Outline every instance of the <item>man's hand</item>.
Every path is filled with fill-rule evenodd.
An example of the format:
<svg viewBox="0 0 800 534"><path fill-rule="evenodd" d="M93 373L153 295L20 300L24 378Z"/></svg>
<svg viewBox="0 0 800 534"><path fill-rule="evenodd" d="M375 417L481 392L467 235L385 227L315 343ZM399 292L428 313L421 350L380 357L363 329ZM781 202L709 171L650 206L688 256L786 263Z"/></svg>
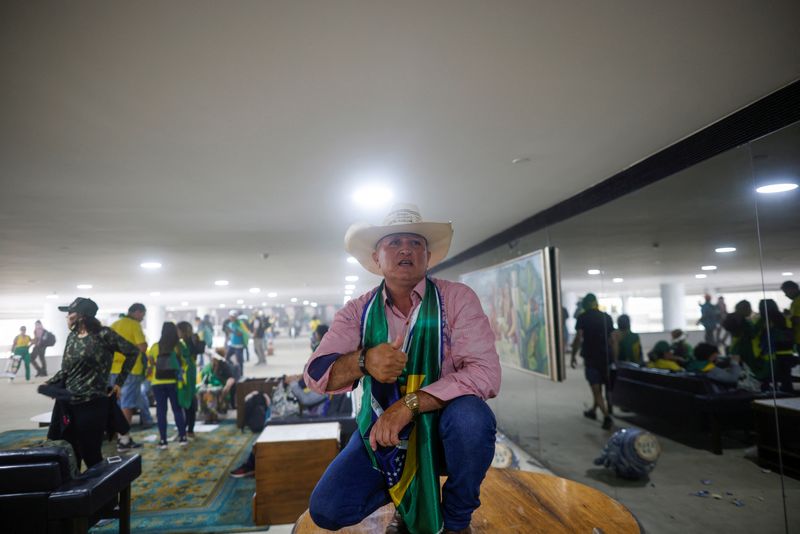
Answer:
<svg viewBox="0 0 800 534"><path fill-rule="evenodd" d="M390 343L383 343L372 348L367 351L364 364L369 374L380 383L394 383L401 374L407 362L407 355L400 350L404 341L401 335L394 342Z"/></svg>
<svg viewBox="0 0 800 534"><path fill-rule="evenodd" d="M375 451L378 446L395 446L400 443L399 432L412 421L413 415L410 409L406 406L401 398L393 404L377 419L370 432L369 439L372 450Z"/></svg>
<svg viewBox="0 0 800 534"><path fill-rule="evenodd" d="M118 400L120 399L121 389L119 385L115 384L112 388L110 392L108 394L109 397L114 396Z"/></svg>

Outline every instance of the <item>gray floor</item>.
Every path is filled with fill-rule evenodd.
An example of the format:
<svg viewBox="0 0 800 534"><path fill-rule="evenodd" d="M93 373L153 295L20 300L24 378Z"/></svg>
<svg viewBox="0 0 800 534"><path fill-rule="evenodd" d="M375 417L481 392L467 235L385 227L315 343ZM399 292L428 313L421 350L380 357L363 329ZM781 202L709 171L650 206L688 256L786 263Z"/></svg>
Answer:
<svg viewBox="0 0 800 534"><path fill-rule="evenodd" d="M634 483L621 481L591 464L609 435L600 429L599 423L584 418L579 414L590 398L581 371L569 370L567 381L560 384L539 380L530 398L536 418L529 431L510 437L555 473L599 489L622 502L638 517L648 533L785 533L780 478L776 473L766 473L754 463L744 458L745 447L735 442L727 443L732 447L719 457L698 447L659 436L664 453L648 482ZM0 431L37 427L29 418L51 409L52 401L36 393L36 387L44 379L35 379L27 384L22 373L13 383L0 378ZM290 340L279 337L275 357L270 358L268 367L247 365L247 374L251 376L273 376L300 372L308 353L307 339ZM788 508L789 532L800 532L800 482L786 477L785 482ZM702 488L723 495L721 500L688 496ZM290 525L276 525L269 530L273 533L289 533ZM57 359L50 359L48 365L51 372L57 369ZM736 507L730 501L735 497L744 502L744 507ZM616 421L618 426L631 426L619 417ZM513 386L511 373L506 373L509 389ZM700 480L711 480L711 485L703 485ZM6 364L2 359L0 369Z"/></svg>

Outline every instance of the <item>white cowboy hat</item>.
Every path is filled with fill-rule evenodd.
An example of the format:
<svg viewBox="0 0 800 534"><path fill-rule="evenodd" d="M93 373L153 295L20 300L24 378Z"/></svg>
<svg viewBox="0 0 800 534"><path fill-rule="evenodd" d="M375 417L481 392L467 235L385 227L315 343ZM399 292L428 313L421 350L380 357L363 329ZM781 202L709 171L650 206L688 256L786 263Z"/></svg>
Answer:
<svg viewBox="0 0 800 534"><path fill-rule="evenodd" d="M356 223L350 226L345 235L345 248L365 269L381 277L382 273L372 257L378 243L382 238L392 234L407 233L419 235L426 239L428 251L432 254L428 263L429 268L441 262L447 255L453 234L452 223L432 222L424 222L417 206L413 204L395 204L385 218L381 227L365 223Z"/></svg>

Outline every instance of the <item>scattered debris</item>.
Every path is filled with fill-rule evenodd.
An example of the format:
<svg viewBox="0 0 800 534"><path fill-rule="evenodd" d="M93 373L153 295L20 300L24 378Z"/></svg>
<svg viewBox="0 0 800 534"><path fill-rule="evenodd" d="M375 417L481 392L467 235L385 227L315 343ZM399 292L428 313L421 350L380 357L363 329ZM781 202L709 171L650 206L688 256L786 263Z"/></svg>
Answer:
<svg viewBox="0 0 800 534"><path fill-rule="evenodd" d="M762 473L771 473L771 470L769 469L761 469Z"/></svg>
<svg viewBox="0 0 800 534"><path fill-rule="evenodd" d="M705 479L700 482L704 485L711 485L713 481Z"/></svg>
<svg viewBox="0 0 800 534"><path fill-rule="evenodd" d="M737 507L743 507L745 504L741 500L737 499L733 499L731 502Z"/></svg>
<svg viewBox="0 0 800 534"><path fill-rule="evenodd" d="M735 494L731 493L733 492L727 491L725 493L726 496L732 496Z"/></svg>
<svg viewBox="0 0 800 534"><path fill-rule="evenodd" d="M722 499L722 495L715 493L711 495L714 499L720 500Z"/></svg>
<svg viewBox="0 0 800 534"><path fill-rule="evenodd" d="M704 497L708 497L710 496L710 492L706 490L699 490L699 491L692 493L688 494L691 496Z"/></svg>

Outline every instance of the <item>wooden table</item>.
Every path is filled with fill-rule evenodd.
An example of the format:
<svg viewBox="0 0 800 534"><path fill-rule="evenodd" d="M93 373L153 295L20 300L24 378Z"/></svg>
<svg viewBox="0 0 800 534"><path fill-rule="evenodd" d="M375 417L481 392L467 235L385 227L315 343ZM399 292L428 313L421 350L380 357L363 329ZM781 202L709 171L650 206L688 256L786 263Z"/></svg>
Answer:
<svg viewBox="0 0 800 534"><path fill-rule="evenodd" d="M757 433L757 447L759 464L777 471L780 467L778 441L778 429L780 434L780 448L784 473L795 478L800 478L800 397L789 398L769 399L753 401L753 414L755 426ZM776 429L776 418L779 425Z"/></svg>
<svg viewBox="0 0 800 534"><path fill-rule="evenodd" d="M579 483L551 475L515 470L490 468L481 487L481 506L474 512L471 524L473 534L510 534L561 533L565 534L601 532L607 534L639 534L641 530L637 520L625 507L602 492ZM394 506L390 504L379 509L360 524L339 530L338 534L382 534L394 512ZM293 530L293 534L319 534L331 532L315 526L307 511L298 519Z"/></svg>
<svg viewBox="0 0 800 534"><path fill-rule="evenodd" d="M340 426L338 422L271 426L267 426L255 443L256 469L256 492L253 498L253 517L257 525L294 523L308 506L308 502L313 489L329 464L338 453L339 447Z"/></svg>

